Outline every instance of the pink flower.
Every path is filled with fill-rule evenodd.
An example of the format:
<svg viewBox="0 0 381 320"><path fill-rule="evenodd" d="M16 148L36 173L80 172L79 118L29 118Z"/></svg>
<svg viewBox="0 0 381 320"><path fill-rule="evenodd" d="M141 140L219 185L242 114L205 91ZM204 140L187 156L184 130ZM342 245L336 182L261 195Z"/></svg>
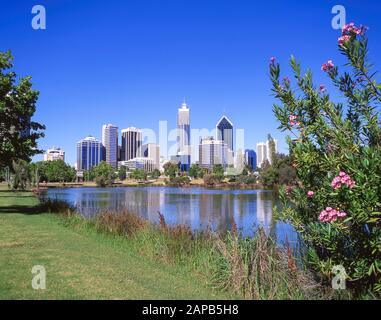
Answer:
<svg viewBox="0 0 381 320"><path fill-rule="evenodd" d="M353 22L348 24L347 24L343 27L342 31L342 35L345 36L351 37L352 36L361 35L365 35L365 34L368 29L368 27L361 25L358 27L357 28Z"/></svg>
<svg viewBox="0 0 381 320"><path fill-rule="evenodd" d="M329 71L334 68L334 64L332 60L328 60L330 61L327 61L327 63L324 63L321 68L324 71Z"/></svg>
<svg viewBox="0 0 381 320"><path fill-rule="evenodd" d="M339 212L338 212L337 216L338 214L338 217L343 218L347 217L347 213L343 211Z"/></svg>
<svg viewBox="0 0 381 320"><path fill-rule="evenodd" d="M338 221L339 218L345 218L347 215L347 213L343 211L336 210L330 207L328 207L320 213L319 217L319 221L324 222L334 222Z"/></svg>
<svg viewBox="0 0 381 320"><path fill-rule="evenodd" d="M345 35L338 38L338 44L341 46L345 44L346 43L351 40L351 36L347 35Z"/></svg>
<svg viewBox="0 0 381 320"><path fill-rule="evenodd" d="M292 126L299 126L300 124L300 122L298 120L298 116L294 115L290 115L289 118L289 124Z"/></svg>
<svg viewBox="0 0 381 320"><path fill-rule="evenodd" d="M341 171L338 176L336 176L333 180L331 184L332 188L336 189L336 190L341 188L342 185L346 185L351 189L355 187L355 181L353 181L347 173L343 171Z"/></svg>
<svg viewBox="0 0 381 320"><path fill-rule="evenodd" d="M319 87L319 91L322 93L323 93L327 90L326 89L325 85L320 85Z"/></svg>
<svg viewBox="0 0 381 320"><path fill-rule="evenodd" d="M275 64L276 58L277 57L271 57L270 60L270 64L273 65Z"/></svg>
<svg viewBox="0 0 381 320"><path fill-rule="evenodd" d="M313 191L308 191L307 195L308 197L309 198L313 198L315 194Z"/></svg>

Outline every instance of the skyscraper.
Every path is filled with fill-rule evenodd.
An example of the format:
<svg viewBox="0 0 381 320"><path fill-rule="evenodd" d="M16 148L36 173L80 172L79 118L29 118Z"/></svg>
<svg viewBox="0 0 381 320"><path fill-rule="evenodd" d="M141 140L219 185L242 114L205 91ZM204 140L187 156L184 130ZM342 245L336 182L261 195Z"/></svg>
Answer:
<svg viewBox="0 0 381 320"><path fill-rule="evenodd" d="M117 169L118 153L118 127L114 126L111 124L106 124L102 126L102 142L104 149L104 160L113 167Z"/></svg>
<svg viewBox="0 0 381 320"><path fill-rule="evenodd" d="M154 169L160 169L160 148L158 144L150 143L149 143L142 146L142 153L143 157L150 159L154 162Z"/></svg>
<svg viewBox="0 0 381 320"><path fill-rule="evenodd" d="M133 127L129 127L131 128L123 129L122 132L122 161L127 161L134 158L142 157L142 132L140 129Z"/></svg>
<svg viewBox="0 0 381 320"><path fill-rule="evenodd" d="M81 171L84 170L89 170L93 167L98 165L101 160L102 162L102 145L100 141L91 136L89 136L82 140L77 143L77 170Z"/></svg>
<svg viewBox="0 0 381 320"><path fill-rule="evenodd" d="M222 116L222 117L218 122L216 126L216 140L218 140L223 141L232 152L234 152L234 136L233 131L234 127L232 122L225 116Z"/></svg>
<svg viewBox="0 0 381 320"><path fill-rule="evenodd" d="M262 167L263 163L267 160L267 148L266 143L262 142L258 142L256 147L257 151L257 166L258 168Z"/></svg>
<svg viewBox="0 0 381 320"><path fill-rule="evenodd" d="M253 170L256 170L257 166L257 159L256 152L253 150L248 149L246 150L245 151L245 161L248 166Z"/></svg>
<svg viewBox="0 0 381 320"><path fill-rule="evenodd" d="M190 140L190 111L186 103L184 102L180 108L178 109L177 124L177 131L178 129L177 138L177 153L180 154L189 154Z"/></svg>
<svg viewBox="0 0 381 320"><path fill-rule="evenodd" d="M206 137L208 138L201 139L199 147L199 166L207 169L212 170L215 165L223 165L225 168L227 165L227 152L228 148L224 142L220 140L216 140L212 137Z"/></svg>
<svg viewBox="0 0 381 320"><path fill-rule="evenodd" d="M190 111L187 105L184 100L182 106L178 109L177 122L177 155L181 162L180 167L182 171L188 171L190 167L191 160L190 131Z"/></svg>

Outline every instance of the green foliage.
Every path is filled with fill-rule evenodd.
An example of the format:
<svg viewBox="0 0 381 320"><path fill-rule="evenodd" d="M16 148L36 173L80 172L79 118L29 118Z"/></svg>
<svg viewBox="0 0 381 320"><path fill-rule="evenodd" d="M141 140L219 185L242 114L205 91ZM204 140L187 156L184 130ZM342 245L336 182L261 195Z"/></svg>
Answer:
<svg viewBox="0 0 381 320"><path fill-rule="evenodd" d="M113 184L116 177L115 170L112 166L108 164L104 161L101 161L98 166L93 167L92 170L93 173L95 178L95 181L97 185L102 187L109 186Z"/></svg>
<svg viewBox="0 0 381 320"><path fill-rule="evenodd" d="M224 171L225 171L223 166L219 164L218 165L214 165L212 173L217 176L223 177L224 175Z"/></svg>
<svg viewBox="0 0 381 320"><path fill-rule="evenodd" d="M17 84L17 76L15 72L8 70L13 67L13 58L10 52L0 52L0 167L4 167L13 168L12 161L24 160L29 162L31 157L42 152L37 147L37 140L44 135L43 131L45 127L39 123L31 121L36 109L36 104L39 93L32 89L31 77L20 78Z"/></svg>
<svg viewBox="0 0 381 320"><path fill-rule="evenodd" d="M118 170L118 176L119 180L123 181L124 180L126 179L127 175L127 168L125 166L121 166Z"/></svg>
<svg viewBox="0 0 381 320"><path fill-rule="evenodd" d="M37 170L39 180L46 182L73 182L76 177L76 173L74 168L67 164L62 160L56 160L52 161L42 161L30 164L30 170L35 177Z"/></svg>
<svg viewBox="0 0 381 320"><path fill-rule="evenodd" d="M150 177L154 179L158 179L161 175L161 174L160 170L156 169L154 171L150 173Z"/></svg>
<svg viewBox="0 0 381 320"><path fill-rule="evenodd" d="M135 169L137 170L133 170L130 175L130 178L140 181L146 181L147 179L147 174L145 170L141 169Z"/></svg>
<svg viewBox="0 0 381 320"><path fill-rule="evenodd" d="M27 162L23 160L16 160L18 161L13 161L12 168L14 173L11 180L12 185L11 186L13 190L26 190L27 186L30 182L30 174L29 167Z"/></svg>
<svg viewBox="0 0 381 320"><path fill-rule="evenodd" d="M310 248L310 261L315 269L330 278L333 266L340 265L345 267L350 287L358 294L368 290L381 292L381 131L379 110L381 99L381 86L376 83L375 74L367 60L367 38L362 34L358 35L352 34L349 41L338 47L347 60L346 69L343 73L339 73L339 68L332 65L325 69L335 88L339 90L343 100L337 103L332 101L324 87L316 88L313 83L312 74L310 70L303 74L299 63L292 57L290 63L295 78L297 90L287 81L280 82L280 65L273 62L270 66L271 81L276 98L282 103L274 106L274 113L280 123L280 130L292 132L293 138L287 138L299 182L298 186L292 189L282 188L281 193L283 208L279 215L281 219L292 223L303 236ZM328 207L347 214L347 216L326 222L318 215ZM350 187L344 182L335 188L334 179L341 172L346 173L356 185ZM311 198L307 196L309 191L315 192Z"/></svg>
<svg viewBox="0 0 381 320"><path fill-rule="evenodd" d="M268 187L272 187L276 185L292 185L296 183L296 172L292 165L291 157L281 154L275 154L274 152L273 159L273 163L271 164L266 160L262 167L258 170L260 175L260 181L264 186Z"/></svg>
<svg viewBox="0 0 381 320"><path fill-rule="evenodd" d="M178 174L179 173L179 169L178 165L172 162L168 162L164 164L163 169L164 167L164 172L165 176L169 177L171 179L175 178Z"/></svg>
<svg viewBox="0 0 381 320"><path fill-rule="evenodd" d="M202 168L197 164L192 164L189 170L189 176L196 179L198 178L202 178L204 174L204 172Z"/></svg>
<svg viewBox="0 0 381 320"><path fill-rule="evenodd" d="M214 174L205 174L203 177L204 184L207 186L213 186L217 185L221 183L223 179L223 176Z"/></svg>
<svg viewBox="0 0 381 320"><path fill-rule="evenodd" d="M179 187L188 186L190 183L191 182L189 177L186 175L180 175L182 176L175 177L170 179L170 180L167 184L171 186L177 186Z"/></svg>

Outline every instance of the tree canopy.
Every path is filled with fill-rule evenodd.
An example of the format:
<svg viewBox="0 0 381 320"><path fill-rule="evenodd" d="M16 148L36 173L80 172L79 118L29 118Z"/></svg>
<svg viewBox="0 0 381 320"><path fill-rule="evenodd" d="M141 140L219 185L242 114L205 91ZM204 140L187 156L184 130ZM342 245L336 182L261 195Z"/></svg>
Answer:
<svg viewBox="0 0 381 320"><path fill-rule="evenodd" d="M0 167L8 167L12 169L12 165L13 161L21 160L30 161L31 157L42 152L37 145L37 140L44 136L44 132L45 126L31 120L36 110L36 104L39 96L39 92L32 89L31 76L23 77L18 80L16 73L11 70L13 66L13 57L9 51L7 52L0 52Z"/></svg>

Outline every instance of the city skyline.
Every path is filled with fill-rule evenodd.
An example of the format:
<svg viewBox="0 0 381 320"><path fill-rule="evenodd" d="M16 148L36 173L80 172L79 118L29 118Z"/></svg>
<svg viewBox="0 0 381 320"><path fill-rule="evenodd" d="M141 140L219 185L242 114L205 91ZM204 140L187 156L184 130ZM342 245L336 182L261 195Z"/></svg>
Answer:
<svg viewBox="0 0 381 320"><path fill-rule="evenodd" d="M192 109L192 126L211 129L224 110L236 127L245 129L246 148L252 149L270 133L279 141L279 151L285 153L287 149L283 133L279 132L272 110L275 99L271 96L268 65L270 57L275 56L282 65L282 76L290 76L290 69L285 66L291 54L303 62L302 68L311 67L316 85L325 84L328 92L333 91L325 74L320 69L323 62L333 58L335 65L343 65L344 59L336 52L337 32L331 25L333 3L289 1L256 2L248 1L194 1L187 3L169 0L164 7L158 3L116 2L106 8L100 3L93 3L90 11L88 2L55 1L46 4L47 30L33 30L30 25L30 9L36 2L26 1L8 3L4 18L14 22L4 25L1 31L3 50L11 49L17 63L15 71L20 75L32 75L33 87L40 92L35 120L46 124L46 137L39 142L39 147L46 150L52 146L59 146L66 151L66 161L73 165L76 156L71 144L89 134L101 137L100 128L105 123L112 123L120 128L131 126L148 127L158 131L158 121L167 120L169 129L176 129L176 118L172 115L184 95ZM368 12L379 12L378 1L344 1L348 22L354 21L369 26L369 35L375 39L381 38L380 19ZM381 43L373 40L370 44L371 59L377 61L381 51ZM268 21L283 21L282 28ZM279 32L293 36L279 38ZM332 99L339 101L342 97L333 95ZM94 12L102 12L101 20ZM40 155L33 160L42 160L44 156Z"/></svg>

